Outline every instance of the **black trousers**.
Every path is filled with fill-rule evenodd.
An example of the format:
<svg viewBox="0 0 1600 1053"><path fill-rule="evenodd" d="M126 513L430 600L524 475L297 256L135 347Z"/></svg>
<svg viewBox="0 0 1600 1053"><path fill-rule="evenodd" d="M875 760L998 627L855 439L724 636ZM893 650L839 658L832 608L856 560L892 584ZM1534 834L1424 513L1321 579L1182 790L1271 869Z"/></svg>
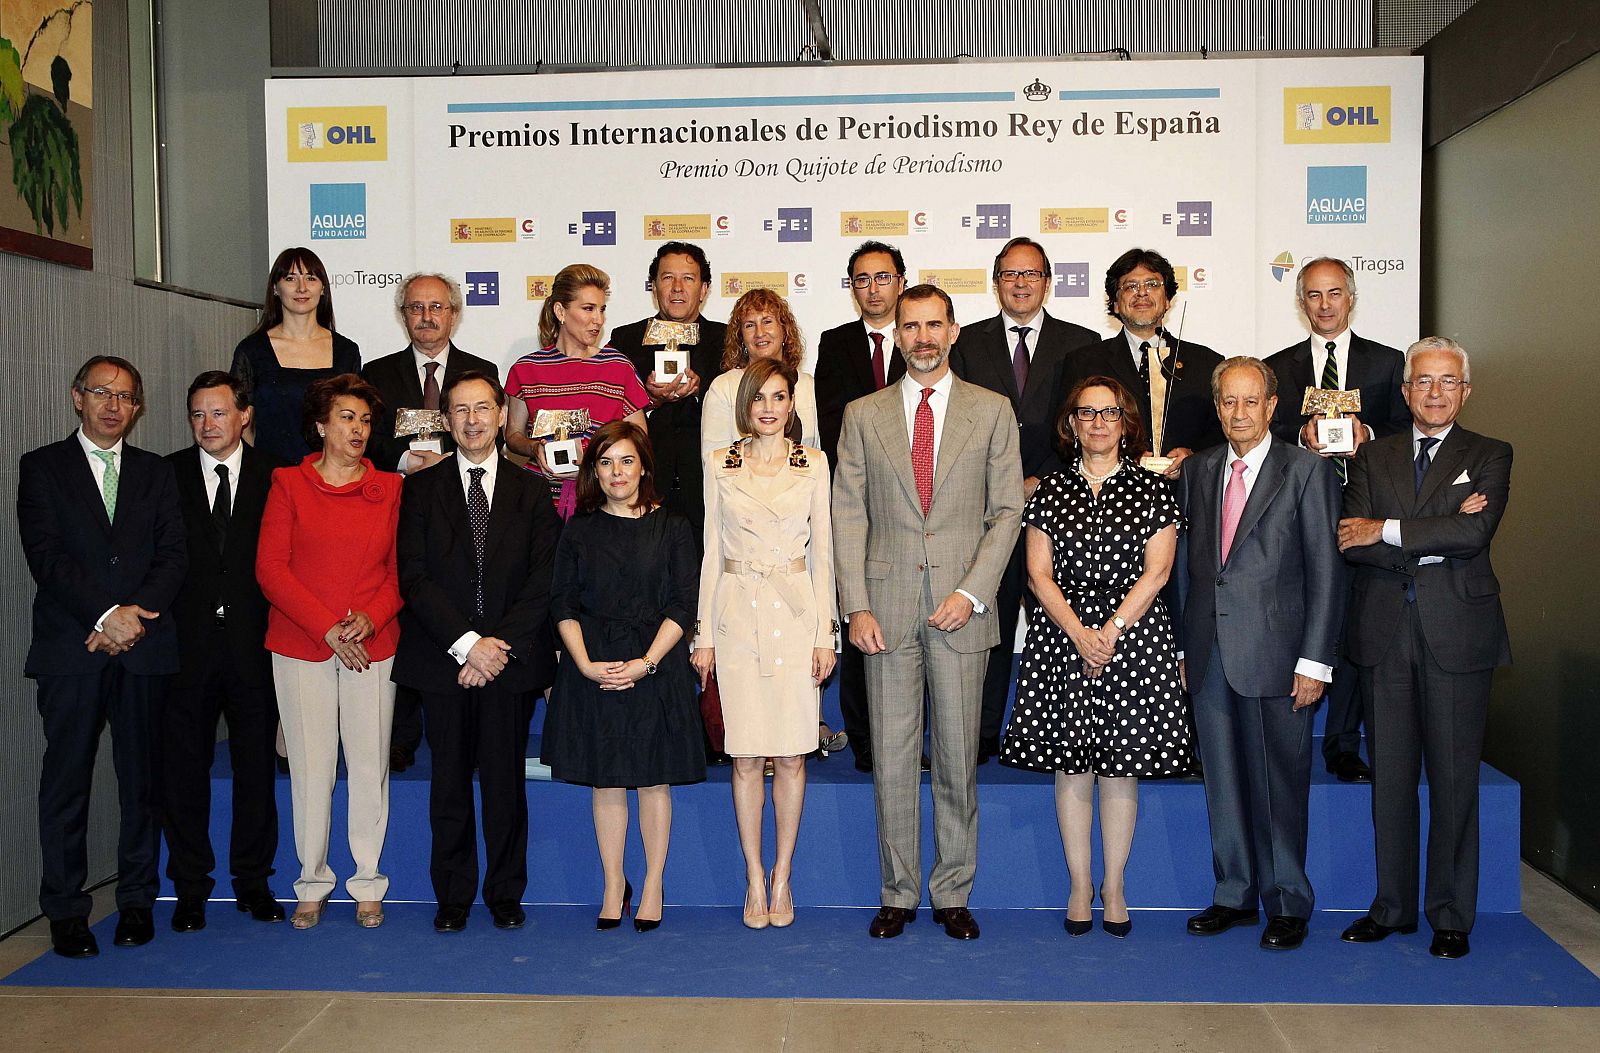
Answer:
<svg viewBox="0 0 1600 1053"><path fill-rule="evenodd" d="M50 921L89 916L93 900L83 889L88 877L86 835L91 787L101 733L109 722L120 807L116 901L119 909L151 909L158 891L159 824L154 792L155 766L153 733L171 677L130 674L115 659L99 672L81 676L38 676L37 699L46 745L39 784L39 821L42 864L39 905Z"/></svg>
<svg viewBox="0 0 1600 1053"><path fill-rule="evenodd" d="M841 642L839 666L840 710L852 752L857 759L872 760L872 744L868 713L864 654L851 643L848 637L848 627L840 624L845 636Z"/></svg>
<svg viewBox="0 0 1600 1053"><path fill-rule="evenodd" d="M433 768L430 796L431 844L430 875L438 904L469 906L478 894L479 869L472 778L474 766L478 769L486 863L482 889L484 903L519 902L526 890L528 825L525 766L528 727L537 695L500 689L493 685L444 693L420 692Z"/></svg>
<svg viewBox="0 0 1600 1053"><path fill-rule="evenodd" d="M1001 641L990 651L983 689L983 703L980 724L980 745L997 743L1002 731L1008 699L1012 689L1015 654L1015 639L1021 606L1026 588L1025 534L1020 537L1000 581L995 602Z"/></svg>
<svg viewBox="0 0 1600 1053"><path fill-rule="evenodd" d="M260 687L241 685L234 676L223 630L217 627L203 653L191 659L203 664L200 677L187 686L173 685L161 718L160 810L168 851L167 874L178 896L209 898L216 884L212 874L216 861L210 836L211 774L219 718L226 718L232 774L232 819L229 841L229 864L235 896L266 891L272 874L279 834L276 802L275 735L278 717L275 695L270 679Z"/></svg>
<svg viewBox="0 0 1600 1053"><path fill-rule="evenodd" d="M1326 693L1325 730L1322 751L1326 763L1331 764L1340 753L1360 753L1362 725L1367 722L1367 705L1358 669L1341 655L1335 668L1334 677Z"/></svg>
<svg viewBox="0 0 1600 1053"><path fill-rule="evenodd" d="M1368 731L1373 773L1373 809L1377 870L1377 892L1370 913L1381 925L1406 926L1417 921L1419 882L1419 773L1426 770L1429 799L1426 888L1423 894L1423 911L1432 928L1470 932L1475 922L1479 874L1479 775L1492 674L1490 670L1454 674L1441 668L1429 653L1416 606L1408 604L1389 652L1379 664L1360 670L1372 706Z"/></svg>
<svg viewBox="0 0 1600 1053"><path fill-rule="evenodd" d="M415 689L397 685L391 727L391 750L398 750L413 755L423 740L423 715L419 693Z"/></svg>

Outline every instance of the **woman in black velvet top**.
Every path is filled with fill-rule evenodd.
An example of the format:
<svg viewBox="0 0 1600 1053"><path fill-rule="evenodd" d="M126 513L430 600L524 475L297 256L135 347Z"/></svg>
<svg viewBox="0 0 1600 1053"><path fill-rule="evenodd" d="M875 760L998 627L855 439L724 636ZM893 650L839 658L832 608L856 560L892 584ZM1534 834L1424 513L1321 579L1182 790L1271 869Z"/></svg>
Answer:
<svg viewBox="0 0 1600 1053"><path fill-rule="evenodd" d="M321 260L309 248L297 247L281 251L271 268L262 317L256 329L236 346L230 372L251 387L255 412L252 444L292 464L300 461L310 451L302 434L301 417L305 391L311 383L337 375L360 372L361 360L357 344L334 332L334 313L327 272Z"/></svg>

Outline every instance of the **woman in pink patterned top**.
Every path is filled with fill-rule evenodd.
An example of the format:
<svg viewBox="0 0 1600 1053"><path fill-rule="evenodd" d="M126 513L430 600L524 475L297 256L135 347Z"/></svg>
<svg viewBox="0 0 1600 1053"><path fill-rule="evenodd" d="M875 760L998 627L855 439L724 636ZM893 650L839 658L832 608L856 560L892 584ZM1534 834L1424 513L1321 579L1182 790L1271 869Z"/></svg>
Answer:
<svg viewBox="0 0 1600 1053"><path fill-rule="evenodd" d="M521 357L506 374L505 390L510 397L506 440L510 449L529 458L527 469L547 477L555 507L564 520L575 511L575 475L563 477L551 473L544 454L545 436L534 438L528 432L539 410L587 409L590 427L584 432L567 435L586 441L601 425L623 418L646 429L645 409L649 398L626 355L602 345L610 278L602 271L587 264L572 264L559 271L539 317L540 350Z"/></svg>

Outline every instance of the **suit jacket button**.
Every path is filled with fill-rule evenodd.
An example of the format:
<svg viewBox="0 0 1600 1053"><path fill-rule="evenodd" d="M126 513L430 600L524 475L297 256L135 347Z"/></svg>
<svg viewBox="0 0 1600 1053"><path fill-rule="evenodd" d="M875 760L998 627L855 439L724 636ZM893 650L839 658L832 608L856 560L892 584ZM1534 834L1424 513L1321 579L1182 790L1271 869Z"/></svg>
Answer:
<svg viewBox="0 0 1600 1053"><path fill-rule="evenodd" d="M925 532L925 539L931 539L935 537L935 532Z"/></svg>
<svg viewBox="0 0 1600 1053"><path fill-rule="evenodd" d="M119 561L119 557L115 556L111 556L109 559L109 565L113 566L118 565Z"/></svg>
<svg viewBox="0 0 1600 1053"><path fill-rule="evenodd" d="M919 564L917 569L921 572L925 572L928 566L924 563L925 564Z"/></svg>
<svg viewBox="0 0 1600 1053"><path fill-rule="evenodd" d="M1219 576L1215 583L1217 587L1222 587L1226 585L1226 579Z"/></svg>

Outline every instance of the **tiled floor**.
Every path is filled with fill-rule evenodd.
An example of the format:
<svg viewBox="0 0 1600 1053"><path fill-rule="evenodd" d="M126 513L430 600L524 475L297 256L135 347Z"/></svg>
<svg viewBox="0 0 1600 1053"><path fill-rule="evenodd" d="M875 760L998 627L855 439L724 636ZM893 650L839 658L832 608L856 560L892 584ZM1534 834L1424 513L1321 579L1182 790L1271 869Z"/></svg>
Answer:
<svg viewBox="0 0 1600 1053"><path fill-rule="evenodd" d="M999 1003L879 1003L790 1000L583 999L345 995L337 994L55 990L0 988L0 1050L138 1053L145 1050L234 1053L376 1049L423 1051L569 1050L654 1053L780 1050L802 1053L1029 1050L1297 1053L1395 1051L1399 1053L1580 1053L1600 1050L1600 1009L1234 1005L1111 1005ZM1525 913L1588 967L1600 974L1600 914L1526 866L1522 872ZM39 923L0 943L0 976L48 951L47 931ZM96 921L108 907L101 894Z"/></svg>

